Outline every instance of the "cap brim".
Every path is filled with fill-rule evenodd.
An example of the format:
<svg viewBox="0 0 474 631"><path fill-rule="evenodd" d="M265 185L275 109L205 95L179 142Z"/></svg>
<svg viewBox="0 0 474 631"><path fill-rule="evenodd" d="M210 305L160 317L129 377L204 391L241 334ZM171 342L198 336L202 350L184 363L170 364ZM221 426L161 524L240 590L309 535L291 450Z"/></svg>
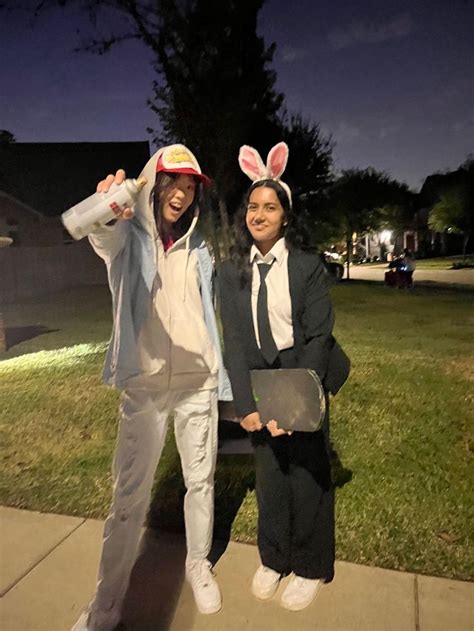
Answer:
<svg viewBox="0 0 474 631"><path fill-rule="evenodd" d="M185 168L167 169L162 167L158 169L157 168L157 172L163 172L183 174L191 175L200 181L203 185L207 186L211 185L212 181L209 177L204 174L196 172L193 168Z"/></svg>

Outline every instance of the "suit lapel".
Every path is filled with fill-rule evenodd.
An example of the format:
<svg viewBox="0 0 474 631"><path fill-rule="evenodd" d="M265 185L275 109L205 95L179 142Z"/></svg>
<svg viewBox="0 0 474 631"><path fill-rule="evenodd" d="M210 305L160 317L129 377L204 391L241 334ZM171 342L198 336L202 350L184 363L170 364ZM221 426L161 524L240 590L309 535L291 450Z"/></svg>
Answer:
<svg viewBox="0 0 474 631"><path fill-rule="evenodd" d="M235 316L239 315L241 319L240 324L242 328L242 331L246 331L256 349L258 349L253 323L251 297L251 284L243 288L239 288L238 295L239 313Z"/></svg>
<svg viewBox="0 0 474 631"><path fill-rule="evenodd" d="M293 324L294 326L296 321L295 316L299 316L304 300L303 302L302 292L304 288L302 271L299 263L301 258L298 251L290 250L288 257L288 266L289 286L293 318L294 320Z"/></svg>

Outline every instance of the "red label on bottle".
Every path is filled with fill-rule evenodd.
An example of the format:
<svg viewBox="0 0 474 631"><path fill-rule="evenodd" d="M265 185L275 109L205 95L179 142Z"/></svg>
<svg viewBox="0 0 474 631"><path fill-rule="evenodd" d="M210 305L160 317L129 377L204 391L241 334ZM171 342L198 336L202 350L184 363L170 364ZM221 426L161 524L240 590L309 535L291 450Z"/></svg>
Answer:
<svg viewBox="0 0 474 631"><path fill-rule="evenodd" d="M111 209L114 213L116 215L120 215L122 211L122 210L118 204L114 201L109 204L109 205Z"/></svg>

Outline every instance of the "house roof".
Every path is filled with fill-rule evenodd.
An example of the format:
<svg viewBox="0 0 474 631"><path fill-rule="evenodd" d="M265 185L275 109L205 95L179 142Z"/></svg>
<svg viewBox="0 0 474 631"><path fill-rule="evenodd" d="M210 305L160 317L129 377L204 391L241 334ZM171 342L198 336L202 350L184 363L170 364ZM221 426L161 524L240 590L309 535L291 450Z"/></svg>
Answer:
<svg viewBox="0 0 474 631"><path fill-rule="evenodd" d="M114 173L118 167L124 168L130 177L135 177L140 173L150 156L148 140L135 142L85 143L14 143L0 144L0 189L44 215L54 216L59 215L71 206L93 193L97 182L109 173Z"/></svg>
<svg viewBox="0 0 474 631"><path fill-rule="evenodd" d="M37 220L44 220L44 216L33 208L9 194L1 190L0 191L0 216L4 215L5 216L9 214L24 216Z"/></svg>

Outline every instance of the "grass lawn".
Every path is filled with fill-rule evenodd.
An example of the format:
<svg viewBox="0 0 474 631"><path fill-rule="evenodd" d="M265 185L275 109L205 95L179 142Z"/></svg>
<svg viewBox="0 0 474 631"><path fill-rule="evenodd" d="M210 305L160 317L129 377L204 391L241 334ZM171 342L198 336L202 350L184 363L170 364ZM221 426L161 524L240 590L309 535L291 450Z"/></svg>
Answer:
<svg viewBox="0 0 474 631"><path fill-rule="evenodd" d="M427 259L423 259L417 260L417 269L451 269L454 264L465 264L474 265L474 258L472 255L468 255L465 260L460 256L442 257Z"/></svg>
<svg viewBox="0 0 474 631"><path fill-rule="evenodd" d="M474 576L470 540L473 501L472 480L473 426L473 292L416 287L410 292L393 292L380 285L353 281L336 285L332 290L337 316L336 335L353 360L353 375L332 403L332 437L336 454L334 472L337 491L337 558L360 563L466 579ZM84 288L3 308L9 341L42 333L15 345L0 357L0 415L3 449L0 489L0 503L19 508L105 518L110 500L110 469L116 430L117 393L101 384L100 373L110 327L110 305L105 288ZM231 528L235 540L255 541L256 513L252 460L245 456L220 456L216 480L217 530L221 533ZM183 490L177 455L171 433L158 472L150 516L151 524L175 529L182 527L181 501Z"/></svg>

